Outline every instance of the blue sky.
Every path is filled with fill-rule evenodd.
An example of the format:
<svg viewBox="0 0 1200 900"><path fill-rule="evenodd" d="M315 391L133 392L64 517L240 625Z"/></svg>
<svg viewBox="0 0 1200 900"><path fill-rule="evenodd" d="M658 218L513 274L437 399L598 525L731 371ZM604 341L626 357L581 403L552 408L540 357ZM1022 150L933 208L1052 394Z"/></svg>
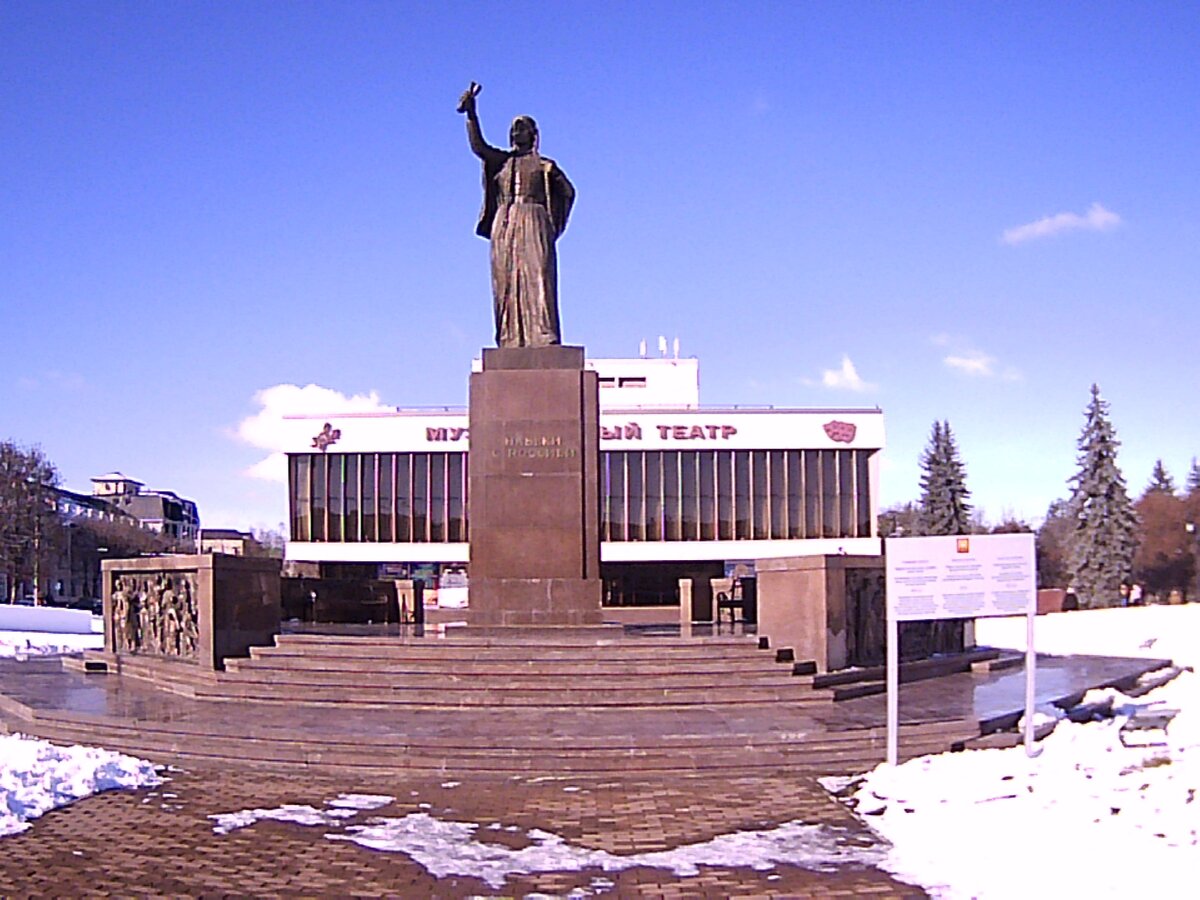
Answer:
<svg viewBox="0 0 1200 900"><path fill-rule="evenodd" d="M882 407L889 431L881 495L886 505L917 497L918 458L935 418L951 422L976 501L992 521L1009 512L1035 520L1067 487L1090 383L1099 382L1123 445L1120 463L1136 494L1159 456L1180 482L1200 448L1197 400L1200 266L1200 6L1190 3L598 3L510 4L69 2L9 0L0 9L0 436L41 446L75 490L113 468L198 501L205 527L275 526L286 517L283 485L249 475L270 449L270 421L284 396L328 405L342 395L387 405L465 404L468 361L492 338L486 243L473 235L480 177L453 106L470 79L485 85L478 102L486 136L501 144L516 113L539 119L544 153L557 159L580 192L570 228L559 245L564 339L598 357L635 355L639 340L667 335L700 360L704 403ZM275 389L316 384L335 394Z"/></svg>

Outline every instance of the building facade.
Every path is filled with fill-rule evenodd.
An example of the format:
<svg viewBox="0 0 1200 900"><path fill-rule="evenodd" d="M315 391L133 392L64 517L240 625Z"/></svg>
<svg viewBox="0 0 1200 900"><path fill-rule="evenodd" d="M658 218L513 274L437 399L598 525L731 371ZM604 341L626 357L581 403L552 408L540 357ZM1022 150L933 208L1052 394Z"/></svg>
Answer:
<svg viewBox="0 0 1200 900"><path fill-rule="evenodd" d="M200 525L196 502L180 497L172 491L146 490L143 483L117 472L92 478L94 496L103 499L115 509L133 518L144 528L178 541L185 547L194 547Z"/></svg>
<svg viewBox="0 0 1200 900"><path fill-rule="evenodd" d="M606 603L639 605L673 603L679 577L720 577L732 564L777 557L828 554L879 554L880 545L875 528L880 450L884 447L883 414L877 409L785 409L700 406L698 361L691 359L590 360L600 377L600 468L601 554ZM468 479L470 428L466 409L444 408L375 413L293 417L288 423L294 447L287 455L290 510L289 560L319 563L326 574L378 577L416 574L435 581L444 570L459 578L469 560Z"/></svg>

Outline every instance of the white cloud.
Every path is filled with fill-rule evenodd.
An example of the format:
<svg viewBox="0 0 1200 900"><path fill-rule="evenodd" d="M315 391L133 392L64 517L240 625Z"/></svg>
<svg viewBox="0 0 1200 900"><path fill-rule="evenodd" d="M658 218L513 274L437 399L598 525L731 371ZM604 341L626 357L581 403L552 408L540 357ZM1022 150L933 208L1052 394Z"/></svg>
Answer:
<svg viewBox="0 0 1200 900"><path fill-rule="evenodd" d="M995 374L995 358L981 351L969 351L962 354L951 354L944 357L943 362L947 367L971 376L987 377Z"/></svg>
<svg viewBox="0 0 1200 900"><path fill-rule="evenodd" d="M1061 212L1051 216L1047 216L1030 223L1006 229L1001 238L1002 242L1009 245L1015 245L1028 241L1048 237L1073 230L1106 231L1117 227L1122 221L1120 216L1097 202L1093 202L1084 214L1069 212Z"/></svg>
<svg viewBox="0 0 1200 900"><path fill-rule="evenodd" d="M376 392L348 396L335 390L317 385L280 384L257 391L253 401L261 406L257 413L242 420L237 427L236 437L249 444L272 453L241 473L252 478L281 482L286 481L285 449L295 446L313 428L312 419L290 420L284 417L300 415L316 416L346 413L381 412L393 411L393 407L381 403Z"/></svg>
<svg viewBox="0 0 1200 900"><path fill-rule="evenodd" d="M860 392L874 389L874 385L865 382L857 372L855 367L848 355L843 355L840 369L827 369L822 372L821 383L824 387L835 389L842 389Z"/></svg>
<svg viewBox="0 0 1200 900"><path fill-rule="evenodd" d="M1014 367L1000 365L996 357L978 348L965 338L942 333L931 336L930 340L935 346L946 348L947 352L942 359L943 365L952 370L970 377L985 378L998 378L1005 381L1016 381L1021 379L1021 373Z"/></svg>

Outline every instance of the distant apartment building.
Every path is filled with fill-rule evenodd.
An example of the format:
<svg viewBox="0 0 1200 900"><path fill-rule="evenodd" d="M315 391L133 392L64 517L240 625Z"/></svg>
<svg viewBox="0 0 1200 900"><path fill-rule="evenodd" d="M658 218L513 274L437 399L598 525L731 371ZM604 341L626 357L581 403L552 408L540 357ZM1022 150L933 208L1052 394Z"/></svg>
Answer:
<svg viewBox="0 0 1200 900"><path fill-rule="evenodd" d="M101 498L116 510L135 519L142 527L189 545L195 546L200 526L197 506L194 501L185 499L170 491L145 489L144 483L116 471L108 474L92 478L94 497Z"/></svg>
<svg viewBox="0 0 1200 900"><path fill-rule="evenodd" d="M200 552L206 554L210 553L250 557L267 557L271 555L269 548L265 546L250 533L231 529L203 529L200 535Z"/></svg>
<svg viewBox="0 0 1200 900"><path fill-rule="evenodd" d="M129 533L138 529L160 535L184 550L195 550L199 533L199 517L196 504L170 491L146 490L143 483L117 472L93 478L93 490L90 495L55 487L53 491L53 506L63 526L59 536L44 543L39 571L29 583L19 585L21 596L33 595L59 603L93 600L100 597L101 560L131 553ZM227 548L209 552L234 552Z"/></svg>

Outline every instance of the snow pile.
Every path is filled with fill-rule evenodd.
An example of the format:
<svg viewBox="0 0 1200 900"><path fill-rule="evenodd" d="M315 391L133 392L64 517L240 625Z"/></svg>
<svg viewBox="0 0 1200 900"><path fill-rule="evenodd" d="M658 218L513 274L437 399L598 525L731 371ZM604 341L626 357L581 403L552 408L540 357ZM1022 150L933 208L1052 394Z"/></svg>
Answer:
<svg viewBox="0 0 1200 900"><path fill-rule="evenodd" d="M132 788L157 785L161 781L152 763L110 751L81 746L63 747L17 735L0 735L0 837L21 832L29 827L29 821L51 810L100 791L119 788Z"/></svg>
<svg viewBox="0 0 1200 900"><path fill-rule="evenodd" d="M894 846L881 867L942 897L1008 897L1025 895L1140 896L1176 890L1191 881L1200 855L1200 675L1188 672L1135 700L1113 690L1088 692L1084 705L1112 700L1112 717L1084 723L1061 720L1035 759L1028 759L1022 747L923 757L894 768L882 765L856 783L850 801L862 817ZM1182 666L1194 663L1200 634L1200 605L1087 611L1038 618L1035 636L1038 652L1170 658ZM978 643L1023 648L1025 621L981 620L977 626ZM1179 711L1164 729L1120 732L1129 719L1164 711ZM1155 672L1142 679L1151 684Z"/></svg>
<svg viewBox="0 0 1200 900"><path fill-rule="evenodd" d="M767 830L735 832L668 850L624 855L572 845L559 835L536 828L523 833L530 843L518 849L488 839L488 832L521 832L516 826L442 820L423 810L400 817L374 817L364 824L346 822L359 810L377 809L393 798L343 795L320 809L307 805L290 804L272 809L245 810L213 816L215 833L224 834L263 819L336 829L325 833L328 839L349 841L374 850L404 853L436 877L466 876L479 878L498 891L510 876L598 869L610 873L636 867L667 869L680 876L696 875L700 866L747 867L767 871L779 865L794 865L825 872L846 864L879 865L884 851L870 840L835 827L792 821Z"/></svg>
<svg viewBox="0 0 1200 900"><path fill-rule="evenodd" d="M33 656L70 653L92 649L102 649L104 645L104 634L63 634L39 632L11 631L0 631L0 657L24 659Z"/></svg>
<svg viewBox="0 0 1200 900"><path fill-rule="evenodd" d="M1200 660L1200 650L1196 640L1200 635L1200 603L1180 606L1155 606L1090 610L1037 616L1035 622L1035 644L1037 652L1055 655L1096 655L1147 658L1171 658L1176 664L1195 666ZM979 645L1024 649L1026 620L1024 616L981 619L976 621L976 641Z"/></svg>
<svg viewBox="0 0 1200 900"><path fill-rule="evenodd" d="M41 632L61 634L81 634L102 633L104 629L103 616L93 615L90 611L46 606L30 606L0 603L0 631L18 631Z"/></svg>

